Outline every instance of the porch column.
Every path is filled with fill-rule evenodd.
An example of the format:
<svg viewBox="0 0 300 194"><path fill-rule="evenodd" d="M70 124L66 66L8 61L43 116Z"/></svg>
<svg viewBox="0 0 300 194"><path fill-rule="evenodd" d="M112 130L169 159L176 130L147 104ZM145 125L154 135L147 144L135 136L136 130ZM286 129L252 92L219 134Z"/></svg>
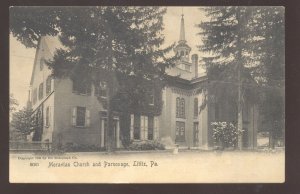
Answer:
<svg viewBox="0 0 300 194"><path fill-rule="evenodd" d="M144 136L145 140L148 140L148 116L143 117L145 118L144 132Z"/></svg>
<svg viewBox="0 0 300 194"><path fill-rule="evenodd" d="M144 138L145 124L144 126L145 121L144 123L145 119L144 120L145 116L141 116L141 119L140 126L141 124L140 129L140 139L142 140L146 139Z"/></svg>
<svg viewBox="0 0 300 194"><path fill-rule="evenodd" d="M101 119L101 126L100 130L101 136L101 142L100 140L101 147L104 147L104 124L105 120L103 119Z"/></svg>
<svg viewBox="0 0 300 194"><path fill-rule="evenodd" d="M134 133L133 135L134 131L134 114L131 114L130 117L130 140L133 140L134 138Z"/></svg>
<svg viewBox="0 0 300 194"><path fill-rule="evenodd" d="M158 139L159 137L159 123L158 118L156 115L154 118L154 140Z"/></svg>
<svg viewBox="0 0 300 194"><path fill-rule="evenodd" d="M117 119L116 122L116 147L119 148L120 148L120 130L119 119Z"/></svg>

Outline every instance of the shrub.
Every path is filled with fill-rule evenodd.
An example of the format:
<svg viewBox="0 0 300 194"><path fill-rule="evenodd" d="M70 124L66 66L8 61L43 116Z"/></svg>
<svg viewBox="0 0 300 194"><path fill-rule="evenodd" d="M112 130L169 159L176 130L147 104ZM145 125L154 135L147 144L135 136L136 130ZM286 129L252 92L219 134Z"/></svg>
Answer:
<svg viewBox="0 0 300 194"><path fill-rule="evenodd" d="M215 143L221 145L222 148L236 147L237 145L238 139L238 135L241 135L243 131L242 130L238 130L236 126L233 124L229 122L212 122L211 124L213 127L213 136Z"/></svg>
<svg viewBox="0 0 300 194"><path fill-rule="evenodd" d="M129 150L165 150L165 146L159 142L157 141L146 140L144 141L132 141L130 145L128 147Z"/></svg>
<svg viewBox="0 0 300 194"><path fill-rule="evenodd" d="M63 147L62 145L62 150L65 152L89 152L102 151L105 149L100 147L101 146L93 145L80 144L72 143L66 143Z"/></svg>

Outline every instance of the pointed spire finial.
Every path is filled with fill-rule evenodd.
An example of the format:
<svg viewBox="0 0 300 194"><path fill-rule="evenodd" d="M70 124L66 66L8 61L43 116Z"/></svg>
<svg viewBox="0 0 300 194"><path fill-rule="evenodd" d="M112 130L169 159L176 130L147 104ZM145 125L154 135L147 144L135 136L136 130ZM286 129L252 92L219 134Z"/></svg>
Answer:
<svg viewBox="0 0 300 194"><path fill-rule="evenodd" d="M184 15L183 12L183 6L182 8L182 15L181 13L182 19Z"/></svg>
<svg viewBox="0 0 300 194"><path fill-rule="evenodd" d="M180 35L179 42L186 42L185 37L184 21L184 19L183 15L184 17L183 11L183 7L182 10L182 15L180 16L182 16L181 20Z"/></svg>

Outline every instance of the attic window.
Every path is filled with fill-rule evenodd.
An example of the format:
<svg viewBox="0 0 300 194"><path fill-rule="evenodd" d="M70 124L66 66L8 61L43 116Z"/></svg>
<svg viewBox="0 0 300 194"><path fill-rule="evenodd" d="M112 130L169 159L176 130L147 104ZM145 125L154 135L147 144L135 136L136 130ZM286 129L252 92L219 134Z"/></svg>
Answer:
<svg viewBox="0 0 300 194"><path fill-rule="evenodd" d="M107 96L107 82L103 81L101 81L100 80L99 85L95 86L95 96L100 96L98 97L106 98Z"/></svg>
<svg viewBox="0 0 300 194"><path fill-rule="evenodd" d="M40 60L40 70L43 70L44 65L45 61L44 57L43 56Z"/></svg>
<svg viewBox="0 0 300 194"><path fill-rule="evenodd" d="M91 87L90 83L84 80L81 80L77 78L73 80L73 93L83 95L90 95L91 93Z"/></svg>

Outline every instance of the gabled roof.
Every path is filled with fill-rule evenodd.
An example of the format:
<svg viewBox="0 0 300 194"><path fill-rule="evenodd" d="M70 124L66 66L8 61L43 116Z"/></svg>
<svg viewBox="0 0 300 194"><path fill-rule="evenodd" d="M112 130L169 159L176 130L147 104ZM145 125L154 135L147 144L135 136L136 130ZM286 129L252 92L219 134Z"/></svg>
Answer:
<svg viewBox="0 0 300 194"><path fill-rule="evenodd" d="M33 83L34 73L36 66L38 62L38 60L37 62L38 57L41 47L41 45L46 46L49 51L52 57L53 56L54 56L56 49L63 48L63 46L60 41L58 37L59 36L42 36L38 42L38 44L36 50L33 67L31 77L30 85L34 84Z"/></svg>

